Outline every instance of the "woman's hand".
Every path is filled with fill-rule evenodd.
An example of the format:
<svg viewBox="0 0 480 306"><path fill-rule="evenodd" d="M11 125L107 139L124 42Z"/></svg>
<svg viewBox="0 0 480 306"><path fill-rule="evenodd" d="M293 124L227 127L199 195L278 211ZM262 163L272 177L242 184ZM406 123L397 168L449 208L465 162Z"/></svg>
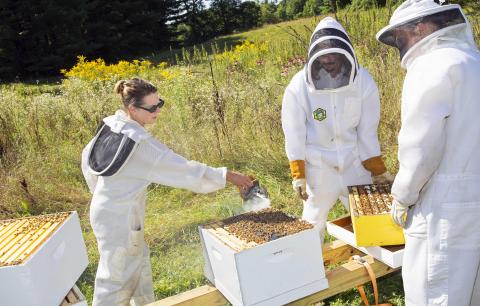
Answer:
<svg viewBox="0 0 480 306"><path fill-rule="evenodd" d="M231 183L235 185L239 188L241 192L244 192L254 185L254 180L250 177L239 172L227 171L227 173L226 180Z"/></svg>

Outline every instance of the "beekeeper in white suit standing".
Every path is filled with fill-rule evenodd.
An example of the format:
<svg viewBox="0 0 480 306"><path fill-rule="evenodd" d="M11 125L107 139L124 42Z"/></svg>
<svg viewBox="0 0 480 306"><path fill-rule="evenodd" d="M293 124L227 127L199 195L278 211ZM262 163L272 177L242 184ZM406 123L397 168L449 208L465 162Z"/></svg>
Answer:
<svg viewBox="0 0 480 306"><path fill-rule="evenodd" d="M213 168L201 163L190 161L175 153L156 139L145 129L143 125L154 123L164 102L159 99L156 88L151 83L137 78L129 80L119 81L114 90L120 94L124 109L105 119L94 137L82 152L82 170L90 190L93 194L90 210L90 221L97 240L100 257L95 282L93 305L115 306L132 304L143 305L154 301L149 251L144 239L144 220L146 193L149 184L154 183L191 190L200 193L208 193L224 188L227 180L244 190L253 185L251 178L242 174L229 171L225 168Z"/></svg>
<svg viewBox="0 0 480 306"><path fill-rule="evenodd" d="M480 54L474 41L471 28L459 5L442 5L430 0L408 0L398 7L391 18L390 23L376 35L379 41L399 49L402 67L408 70L403 85L401 110L402 124L398 140L398 155L400 167L392 188L394 203L392 217L400 225L405 227L406 244L402 272L407 306L438 305L465 306L480 306L480 137Z"/></svg>
<svg viewBox="0 0 480 306"><path fill-rule="evenodd" d="M318 226L322 236L329 211L339 198L348 210L348 194L347 185L372 184L372 176L375 183L386 183L392 181L392 176L387 172L382 159L377 133L380 115L379 94L376 84L368 72L358 64L356 56L348 35L341 25L330 16L320 22L311 37L307 63L303 69L294 76L284 93L282 108L282 125L285 137L285 145L293 180L293 187L304 201L303 219Z"/></svg>

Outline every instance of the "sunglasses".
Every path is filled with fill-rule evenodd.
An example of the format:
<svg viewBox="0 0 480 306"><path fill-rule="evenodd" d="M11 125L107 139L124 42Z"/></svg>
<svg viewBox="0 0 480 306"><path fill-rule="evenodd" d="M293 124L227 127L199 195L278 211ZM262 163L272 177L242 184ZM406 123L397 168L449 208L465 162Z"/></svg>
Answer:
<svg viewBox="0 0 480 306"><path fill-rule="evenodd" d="M159 102L157 104L153 105L152 106L147 108L142 106L134 106L136 107L147 111L151 113L153 113L158 109L162 108L165 102L161 99L159 99Z"/></svg>

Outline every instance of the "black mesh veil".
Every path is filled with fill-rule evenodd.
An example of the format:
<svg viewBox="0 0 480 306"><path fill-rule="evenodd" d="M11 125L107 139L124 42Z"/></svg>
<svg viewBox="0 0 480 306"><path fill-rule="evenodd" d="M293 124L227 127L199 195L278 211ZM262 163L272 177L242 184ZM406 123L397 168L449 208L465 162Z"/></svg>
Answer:
<svg viewBox="0 0 480 306"><path fill-rule="evenodd" d="M312 35L312 39L308 55L306 74L307 82L310 87L316 90L333 90L342 88L351 84L356 76L358 68L355 55L348 36L342 31L335 29L321 29Z"/></svg>

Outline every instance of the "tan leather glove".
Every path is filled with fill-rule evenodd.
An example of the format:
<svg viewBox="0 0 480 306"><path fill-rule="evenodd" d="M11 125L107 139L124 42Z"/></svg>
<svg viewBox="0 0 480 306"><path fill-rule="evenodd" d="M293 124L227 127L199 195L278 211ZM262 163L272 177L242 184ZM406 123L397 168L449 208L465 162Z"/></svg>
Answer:
<svg viewBox="0 0 480 306"><path fill-rule="evenodd" d="M383 184L392 183L394 180L394 176L388 172L381 157L382 156L376 156L363 161L362 163L365 169L366 169L371 172L373 184Z"/></svg>
<svg viewBox="0 0 480 306"><path fill-rule="evenodd" d="M293 160L295 161L290 161L290 168L293 180L292 185L294 189L302 200L307 200L308 196L306 190L305 167L305 161L303 160Z"/></svg>
<svg viewBox="0 0 480 306"><path fill-rule="evenodd" d="M370 171L373 177L377 176L386 172L387 172L387 170L381 157L382 156L376 156L363 161L362 164L366 170Z"/></svg>

